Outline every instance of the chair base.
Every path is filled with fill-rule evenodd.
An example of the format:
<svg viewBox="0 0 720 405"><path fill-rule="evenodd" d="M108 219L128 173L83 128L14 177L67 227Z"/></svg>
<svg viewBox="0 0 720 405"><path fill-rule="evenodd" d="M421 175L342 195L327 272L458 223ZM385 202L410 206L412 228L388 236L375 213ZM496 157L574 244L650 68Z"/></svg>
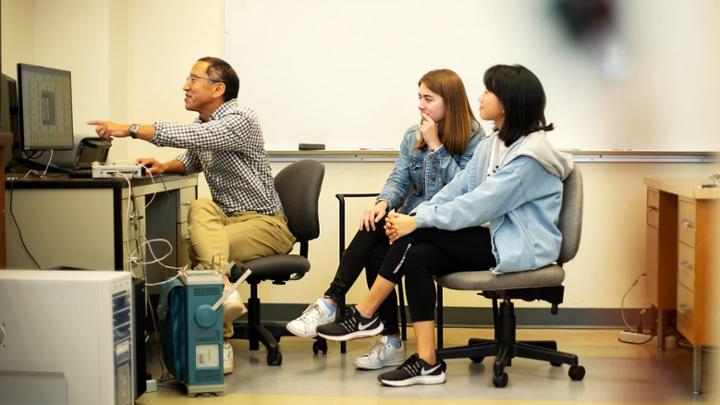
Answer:
<svg viewBox="0 0 720 405"><path fill-rule="evenodd" d="M261 342L267 350L267 364L270 366L280 366L282 363L282 355L279 349L279 341L282 336L288 336L289 334L284 332L285 326L278 324L260 324L252 325L246 322L237 322L233 324L234 332L232 339L244 339L249 341L249 349L252 351L258 351Z"/></svg>
<svg viewBox="0 0 720 405"><path fill-rule="evenodd" d="M504 368L512 366L512 359L516 357L547 361L554 366L565 364L570 365L569 376L572 380L582 380L585 373L584 367L580 365L577 355L558 351L556 341L516 341L516 324L513 304L508 299L500 304L500 310L498 315L495 304L493 309L495 317L495 339L482 339L470 338L467 346L438 349L436 353L438 359L469 358L474 362L481 362L485 357L496 356L493 365L493 386L498 387L506 387L508 380L508 376Z"/></svg>
<svg viewBox="0 0 720 405"><path fill-rule="evenodd" d="M249 341L249 349L252 351L258 351L261 342L267 350L267 364L270 366L280 366L282 363L282 355L279 349L279 342L282 336L290 336L292 335L286 328L284 324L271 323L260 323L260 301L257 295L257 283L250 283L251 295L247 304L248 312L247 321L235 321L233 324L233 339L244 339Z"/></svg>

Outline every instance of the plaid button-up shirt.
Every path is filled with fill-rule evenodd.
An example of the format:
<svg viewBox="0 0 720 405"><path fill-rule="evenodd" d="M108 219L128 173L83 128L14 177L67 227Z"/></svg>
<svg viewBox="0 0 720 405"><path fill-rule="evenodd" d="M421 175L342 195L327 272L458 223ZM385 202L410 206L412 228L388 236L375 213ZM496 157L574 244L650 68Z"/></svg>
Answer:
<svg viewBox="0 0 720 405"><path fill-rule="evenodd" d="M154 122L156 133L152 142L157 145L188 149L176 158L184 164L187 173L204 172L213 199L226 214L241 211L255 211L270 215L283 209L274 185L269 164L269 157L264 148L264 143L261 127L254 111L246 107L239 107L235 98L224 103L212 114L207 122L201 122L199 118L192 124L161 122Z"/></svg>

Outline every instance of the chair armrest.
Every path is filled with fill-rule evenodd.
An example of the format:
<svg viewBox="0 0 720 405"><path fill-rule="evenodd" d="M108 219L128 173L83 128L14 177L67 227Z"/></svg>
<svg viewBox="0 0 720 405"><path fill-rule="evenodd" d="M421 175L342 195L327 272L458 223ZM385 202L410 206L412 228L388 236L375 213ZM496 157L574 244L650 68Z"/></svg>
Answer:
<svg viewBox="0 0 720 405"><path fill-rule="evenodd" d="M379 193L341 193L335 195L338 200L342 202L346 198L367 197L375 197L379 195Z"/></svg>

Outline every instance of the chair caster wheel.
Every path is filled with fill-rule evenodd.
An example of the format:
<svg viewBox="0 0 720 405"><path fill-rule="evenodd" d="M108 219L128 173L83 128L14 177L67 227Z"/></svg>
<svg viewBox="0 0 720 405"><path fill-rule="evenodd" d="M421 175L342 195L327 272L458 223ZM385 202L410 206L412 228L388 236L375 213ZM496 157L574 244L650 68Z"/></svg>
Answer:
<svg viewBox="0 0 720 405"><path fill-rule="evenodd" d="M474 363L479 363L483 361L484 359L484 357L470 357L471 361Z"/></svg>
<svg viewBox="0 0 720 405"><path fill-rule="evenodd" d="M279 352L269 352L267 356L267 365L270 366L280 366L282 363L282 354Z"/></svg>
<svg viewBox="0 0 720 405"><path fill-rule="evenodd" d="M575 381L579 381L583 380L585 373L585 369L583 366L579 365L577 366L571 366L569 369L568 374L571 379Z"/></svg>
<svg viewBox="0 0 720 405"><path fill-rule="evenodd" d="M322 339L324 340L318 340L313 343L312 349L314 354L316 355L320 352L322 352L322 354L327 354L328 348L326 340Z"/></svg>
<svg viewBox="0 0 720 405"><path fill-rule="evenodd" d="M563 364L560 362L552 362L551 360L550 364L555 367L559 367Z"/></svg>
<svg viewBox="0 0 720 405"><path fill-rule="evenodd" d="M495 374L493 377L493 385L498 388L502 388L507 386L508 380L508 375L505 371L500 374Z"/></svg>

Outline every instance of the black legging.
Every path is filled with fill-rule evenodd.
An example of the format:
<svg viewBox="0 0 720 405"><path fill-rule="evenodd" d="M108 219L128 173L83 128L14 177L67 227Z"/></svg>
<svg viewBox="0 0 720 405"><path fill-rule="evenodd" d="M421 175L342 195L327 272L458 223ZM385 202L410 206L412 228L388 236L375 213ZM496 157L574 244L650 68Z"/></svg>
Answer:
<svg viewBox="0 0 720 405"><path fill-rule="evenodd" d="M390 248L378 273L390 281L398 284L405 274L405 285L411 318L414 322L433 320L435 312L436 293L433 275L441 276L460 271L482 271L497 266L492 250L489 230L483 227L475 227L449 231L432 228L421 228L395 242Z"/></svg>
<svg viewBox="0 0 720 405"><path fill-rule="evenodd" d="M359 230L344 252L334 279L325 294L337 302L343 298L357 279L364 267L368 288L374 283L389 247L389 241L384 231L385 220L383 219L376 224L376 231ZM399 333L398 320L398 307L396 294L394 289L381 305L378 312L384 327L383 334L387 335Z"/></svg>

